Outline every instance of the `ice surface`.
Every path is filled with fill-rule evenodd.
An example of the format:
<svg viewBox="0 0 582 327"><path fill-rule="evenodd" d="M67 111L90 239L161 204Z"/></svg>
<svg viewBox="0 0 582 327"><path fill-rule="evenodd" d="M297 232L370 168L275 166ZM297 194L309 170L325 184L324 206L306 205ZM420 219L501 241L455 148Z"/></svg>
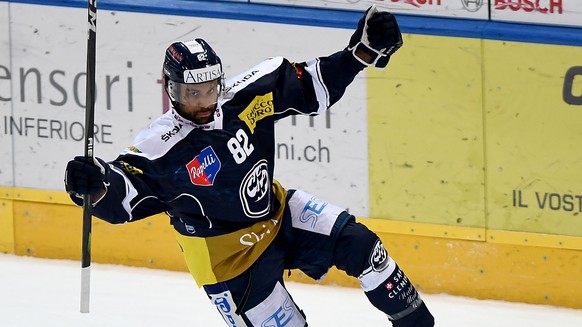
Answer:
<svg viewBox="0 0 582 327"><path fill-rule="evenodd" d="M202 290L197 288L191 276L186 273L111 265L91 264L91 301L90 313L83 314L79 313L81 262L62 260L52 260L0 254L0 326L15 327L94 327L203 326L226 326ZM476 299L446 295L421 294L437 320L437 326L456 327L514 327L582 326L582 311L555 307ZM372 307L359 289L296 283L287 283L288 288L296 301L305 312L310 326L318 327L339 326L391 326L384 315Z"/></svg>

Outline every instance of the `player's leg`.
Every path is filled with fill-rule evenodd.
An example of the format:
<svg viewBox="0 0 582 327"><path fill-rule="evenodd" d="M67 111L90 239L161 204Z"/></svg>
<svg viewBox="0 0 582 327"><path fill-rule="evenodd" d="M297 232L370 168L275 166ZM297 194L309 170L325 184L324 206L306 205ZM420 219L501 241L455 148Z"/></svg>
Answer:
<svg viewBox="0 0 582 327"><path fill-rule="evenodd" d="M278 326L301 327L307 326L304 314L295 303L286 289L282 278L284 253L278 244L273 243L250 269L234 279L217 284L204 286L206 292L213 305L215 305L229 327L252 326Z"/></svg>
<svg viewBox="0 0 582 327"><path fill-rule="evenodd" d="M285 245L292 250L287 252L286 268L302 270L305 274L316 280L321 279L333 264L349 275L358 278L367 297L375 307L387 314L395 327L434 327L434 320L409 279L389 256L378 237L363 225L355 222L355 218L344 210L300 190L289 191L286 214L281 231L283 240L289 244ZM292 224L291 228L284 228L287 224Z"/></svg>
<svg viewBox="0 0 582 327"><path fill-rule="evenodd" d="M367 297L374 306L385 313L392 322L394 327L434 327L434 319L413 285L409 279L387 252L380 239L376 235L363 225L355 222L355 219L351 219L342 230L337 240L334 253L334 263L339 269L344 270L347 274L358 278Z"/></svg>

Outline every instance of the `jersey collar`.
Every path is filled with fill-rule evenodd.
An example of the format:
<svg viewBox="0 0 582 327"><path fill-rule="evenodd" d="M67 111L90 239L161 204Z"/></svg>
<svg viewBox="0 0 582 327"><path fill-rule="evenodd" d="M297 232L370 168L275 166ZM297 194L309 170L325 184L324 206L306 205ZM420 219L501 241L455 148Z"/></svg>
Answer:
<svg viewBox="0 0 582 327"><path fill-rule="evenodd" d="M223 115L220 103L218 103L217 108L214 114L214 120L207 124L197 124L185 118L179 114L177 110L173 107L171 108L172 114L173 119L179 123L186 124L203 130L207 130L222 129L223 123Z"/></svg>

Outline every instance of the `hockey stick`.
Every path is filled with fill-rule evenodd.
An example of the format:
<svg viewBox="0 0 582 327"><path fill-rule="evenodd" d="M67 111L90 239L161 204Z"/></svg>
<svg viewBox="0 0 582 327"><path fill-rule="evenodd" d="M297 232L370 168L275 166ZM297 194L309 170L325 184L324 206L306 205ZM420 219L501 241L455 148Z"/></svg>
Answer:
<svg viewBox="0 0 582 327"><path fill-rule="evenodd" d="M85 137L85 157L94 159L93 145L94 139L94 120L95 98L95 77L96 55L96 37L97 9L96 4L97 0L88 0L88 28L87 51L86 86ZM90 276L91 254L91 237L92 211L91 196L87 194L83 196L83 216L82 239L82 253L81 288L80 313L89 313L90 291Z"/></svg>

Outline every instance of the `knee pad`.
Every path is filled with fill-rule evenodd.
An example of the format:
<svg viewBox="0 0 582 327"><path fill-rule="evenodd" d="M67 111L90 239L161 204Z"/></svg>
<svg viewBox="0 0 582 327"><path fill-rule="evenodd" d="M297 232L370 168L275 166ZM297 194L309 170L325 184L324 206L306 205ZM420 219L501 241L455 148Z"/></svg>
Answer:
<svg viewBox="0 0 582 327"><path fill-rule="evenodd" d="M369 265L358 278L360 281L361 286L369 300L374 306L385 313L395 326L423 326L433 326L434 324L429 324L432 317L423 302L414 286L392 258L388 254L380 239L377 239L369 256ZM421 319L426 320L425 324L411 324L413 325L401 324L409 321L416 321L416 317L421 315L425 316L428 312L429 317Z"/></svg>

